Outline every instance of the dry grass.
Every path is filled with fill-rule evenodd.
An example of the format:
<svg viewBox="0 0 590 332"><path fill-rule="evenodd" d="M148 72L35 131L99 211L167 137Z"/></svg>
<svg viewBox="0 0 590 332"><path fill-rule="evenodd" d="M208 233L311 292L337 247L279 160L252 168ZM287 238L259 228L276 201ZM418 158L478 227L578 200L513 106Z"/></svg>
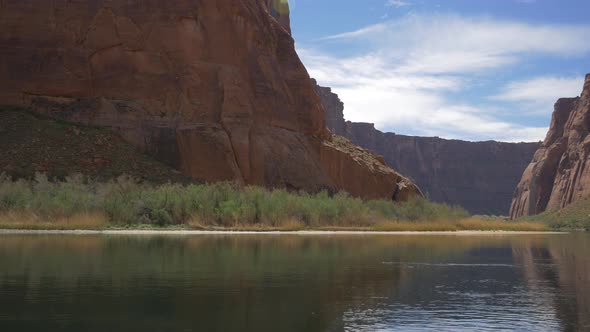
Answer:
<svg viewBox="0 0 590 332"><path fill-rule="evenodd" d="M288 218L275 222L271 225L262 223L257 224L237 223L227 226L220 226L211 222L203 221L199 216L193 216L185 226L178 226L182 229L225 231L252 231L256 232L279 231L302 231L306 230L327 231L364 231L369 232L373 231L386 232L437 232L444 231L448 232L461 231L519 231L526 232L549 231L548 227L544 224L532 222L524 222L490 221L473 218L464 219L456 221L437 221L433 222L407 221L382 221L370 226L348 226L336 225L306 226L304 222L294 218ZM45 230L97 230L117 227L108 221L108 217L100 213L86 213L46 220L30 212L9 212L0 215L0 229ZM150 228L150 225L136 225L132 228Z"/></svg>
<svg viewBox="0 0 590 332"><path fill-rule="evenodd" d="M86 230L103 229L107 227L109 223L107 217L101 213L83 213L77 214L67 217L61 217L53 219L44 219L33 213L27 212L18 212L12 211L0 215L0 229L7 229L42 230Z"/></svg>
<svg viewBox="0 0 590 332"><path fill-rule="evenodd" d="M457 227L461 230L477 230L486 231L491 230L514 231L550 231L547 225L541 223L529 222L520 222L498 221L483 221L479 219L470 218L468 219L462 220L457 223Z"/></svg>
<svg viewBox="0 0 590 332"><path fill-rule="evenodd" d="M549 231L548 227L542 223L524 222L490 221L486 221L474 218L462 219L464 220L452 221L428 222L407 222L387 221L376 224L372 229L375 231L437 231L521 231L526 232Z"/></svg>
<svg viewBox="0 0 590 332"><path fill-rule="evenodd" d="M484 220L476 218L470 218L453 221L435 221L431 222L415 221L382 221L370 226L352 226L334 225L306 226L303 222L292 218L277 222L273 225L263 224L249 224L237 223L233 225L220 227L208 222L204 222L197 217L193 217L188 224L188 228L194 230L239 231L305 231L352 231L369 232L373 231L382 232L445 232L468 231L507 231L538 232L549 231L549 229L545 224L530 222L511 222L499 220Z"/></svg>
<svg viewBox="0 0 590 332"><path fill-rule="evenodd" d="M186 225L190 230L208 230L225 231L223 230L232 231L254 231L258 232L275 231L298 231L305 230L306 228L305 224L300 220L293 218L288 218L279 221L272 225L262 223L254 224L250 224L237 222L230 226L219 226L212 222L204 220L198 216L193 216Z"/></svg>
<svg viewBox="0 0 590 332"><path fill-rule="evenodd" d="M286 219L281 221L278 225L281 229L292 231L304 230L305 228L305 224L301 221L294 218L288 218Z"/></svg>
<svg viewBox="0 0 590 332"><path fill-rule="evenodd" d="M375 231L393 232L408 231L420 231L424 232L431 231L457 231L458 229L455 224L451 223L439 222L422 222L418 223L414 222L407 222L387 221L379 223L372 228Z"/></svg>
<svg viewBox="0 0 590 332"><path fill-rule="evenodd" d="M228 226L219 226L213 223L204 221L195 215L185 226L180 226L180 229L226 231L252 231L256 232L279 231L302 231L306 230L327 231L364 231L369 232L373 231L386 232L429 232L482 231L507 231L540 232L549 230L545 224L529 222L488 221L472 218L455 221L418 222L402 221L381 221L370 227L348 226L337 225L307 226L301 221L294 218L289 218L270 224L254 224L238 223ZM9 212L0 215L0 229L47 230L97 230L110 228L114 226L103 213L91 213L77 214L70 217L62 217L51 220L45 220L34 214L27 212ZM149 225L136 225L132 228L150 228Z"/></svg>

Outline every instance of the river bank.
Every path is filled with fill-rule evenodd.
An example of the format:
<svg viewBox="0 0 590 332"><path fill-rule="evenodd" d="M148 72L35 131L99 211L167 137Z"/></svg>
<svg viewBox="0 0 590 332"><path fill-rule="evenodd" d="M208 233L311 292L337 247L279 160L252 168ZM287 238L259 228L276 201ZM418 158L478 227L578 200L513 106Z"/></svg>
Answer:
<svg viewBox="0 0 590 332"><path fill-rule="evenodd" d="M545 234L569 234L565 232L537 231L393 231L389 232L385 231L208 231L186 230L21 230L16 230L0 229L0 235L36 234L41 235L143 235L243 235L327 235L331 236L336 235L444 235L467 236L478 236L483 235L487 236L520 235Z"/></svg>
<svg viewBox="0 0 590 332"><path fill-rule="evenodd" d="M9 217L0 217L0 230L47 231L88 231L107 232L111 231L190 232L252 232L256 233L265 232L372 232L456 232L467 231L544 232L552 230L544 224L531 222L510 222L502 220L484 220L476 218L469 218L454 220L422 221L418 220L414 221L382 220L366 226L358 226L352 225L344 226L337 223L322 223L307 226L300 222L291 221L274 224L259 224L241 223L225 226L216 226L197 224L186 224L162 226L147 224L132 224L108 223L99 216L91 215L82 215L50 222L36 219L27 219L17 214Z"/></svg>

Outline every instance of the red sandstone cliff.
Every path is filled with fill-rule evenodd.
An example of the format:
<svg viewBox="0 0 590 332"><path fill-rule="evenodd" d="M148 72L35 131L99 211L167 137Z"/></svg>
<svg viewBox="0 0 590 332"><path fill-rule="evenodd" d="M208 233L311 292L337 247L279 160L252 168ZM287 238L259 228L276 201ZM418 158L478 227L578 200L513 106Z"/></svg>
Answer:
<svg viewBox="0 0 590 332"><path fill-rule="evenodd" d="M582 198L590 196L590 168L587 164L590 157L590 73L586 78L582 94L577 98L567 98L558 100L555 107L550 128L545 140L534 156L533 160L526 169L514 194L511 210L511 218L537 214L549 209L560 209Z"/></svg>
<svg viewBox="0 0 590 332"><path fill-rule="evenodd" d="M297 55L289 32L288 5L279 0L103 0L69 1L22 0L0 2L0 104L24 106L61 120L109 127L117 131L133 145L189 175L204 181L237 180L241 183L309 190L324 188L349 191L355 195L370 198L389 198L402 177L389 168L375 167L364 158L357 158L349 153L354 147L347 141L334 141L325 127L324 113L320 100L314 92L307 72ZM412 184L406 190L410 195L420 192Z"/></svg>
<svg viewBox="0 0 590 332"><path fill-rule="evenodd" d="M531 143L471 142L456 140L447 140L434 137L421 137L398 135L391 133L384 133L376 129L373 124L346 122L343 116L344 105L337 96L328 88L318 86L314 80L315 91L321 98L326 111L327 127L336 134L344 136L356 144L384 156L386 163L411 179L434 201L455 205L461 205L472 213L485 214L507 215L514 190L524 169L526 168L539 144Z"/></svg>

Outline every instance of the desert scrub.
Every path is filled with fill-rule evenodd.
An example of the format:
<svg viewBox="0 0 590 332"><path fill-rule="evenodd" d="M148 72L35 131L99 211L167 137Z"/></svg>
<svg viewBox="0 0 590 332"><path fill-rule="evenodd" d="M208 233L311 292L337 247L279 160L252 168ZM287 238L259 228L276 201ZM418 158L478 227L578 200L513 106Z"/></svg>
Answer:
<svg viewBox="0 0 590 332"><path fill-rule="evenodd" d="M530 216L519 218L518 221L522 221L541 222L556 230L581 230L590 231L590 198L584 198L565 207L565 208L554 210L549 210L537 215Z"/></svg>
<svg viewBox="0 0 590 332"><path fill-rule="evenodd" d="M546 225L540 223L528 222L518 222L496 221L483 220L475 218L466 218L468 219L450 220L441 220L433 222L428 221L424 222L390 221L380 222L371 229L375 231L414 231L427 232L450 231L492 231L541 232L550 230Z"/></svg>
<svg viewBox="0 0 590 332"><path fill-rule="evenodd" d="M367 229L373 227L383 220L389 220L413 222L461 219L467 217L466 211L461 208L432 203L422 199L416 199L406 203L394 203L383 200L366 201L352 197L345 193L330 195L326 192L311 194L303 192L288 192L284 190L269 190L258 187L241 187L233 183L199 184L171 184L155 185L138 181L126 176L106 182L96 182L79 175L67 176L65 181L51 182L44 174L37 174L33 180L20 179L16 181L5 175L0 175L0 223L6 223L8 219L16 222L18 216L27 221L22 224L32 225L36 219L39 223L56 223L66 221L71 225L77 224L71 219L83 216L86 221L79 224L92 224L94 228L103 225L120 226L131 225L175 226L202 229L226 228L243 229L284 229L295 230L326 227L353 227Z"/></svg>

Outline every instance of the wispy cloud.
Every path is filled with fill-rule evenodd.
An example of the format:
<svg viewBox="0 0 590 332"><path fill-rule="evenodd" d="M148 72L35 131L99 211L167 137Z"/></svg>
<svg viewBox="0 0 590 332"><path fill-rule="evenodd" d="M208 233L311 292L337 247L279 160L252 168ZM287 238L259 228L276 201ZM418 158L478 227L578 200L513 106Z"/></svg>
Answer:
<svg viewBox="0 0 590 332"><path fill-rule="evenodd" d="M359 122L374 122L380 130L393 131L400 127L406 133L427 136L435 136L475 140L534 141L540 140L547 131L547 127L530 127L514 124L494 118L491 114L498 113L498 109L477 107L464 103L454 103L445 98L445 93L461 91L469 82L467 78L450 75L424 75L401 73L388 69L388 64L378 56L370 55L357 58L339 59L304 49L299 51L310 72L321 84L333 87L334 91L339 94L345 104L345 115L348 120Z"/></svg>
<svg viewBox="0 0 590 332"><path fill-rule="evenodd" d="M401 69L406 71L443 73L448 72L460 72L494 68L517 62L520 56L528 54L544 54L558 56L566 56L586 53L590 52L590 44L580 42L590 35L590 25L536 25L517 22L496 20L488 18L470 18L454 15L408 15L402 19L369 26L353 31L326 37L326 39L337 39L351 41L358 38L370 42L373 48L388 52L390 58L403 62Z"/></svg>
<svg viewBox="0 0 590 332"><path fill-rule="evenodd" d="M386 6L400 8L400 7L404 7L411 6L412 4L411 2L400 0L387 0L386 5Z"/></svg>
<svg viewBox="0 0 590 332"><path fill-rule="evenodd" d="M491 97L492 100L498 100L503 101L516 102L529 109L536 112L546 113L551 111L550 105L556 101L559 97L573 97L578 96L584 81L584 77L539 77L531 79L511 82L502 88L499 94Z"/></svg>
<svg viewBox="0 0 590 332"><path fill-rule="evenodd" d="M326 40L345 39L358 37L362 37L367 35L371 35L375 33L384 32L388 29L388 25L384 23L380 23L382 24L377 24L368 26L357 30L343 33L324 37L319 40Z"/></svg>
<svg viewBox="0 0 590 332"><path fill-rule="evenodd" d="M553 84L559 85L553 92L568 94L575 83L580 90L581 83L568 80L532 80L528 82L515 82L507 86L495 96L475 105L473 101L460 101L456 96L468 91L476 84L478 78L493 77L495 71L517 64L529 56L577 57L590 53L590 44L580 42L590 35L590 26L576 25L545 25L496 20L489 18L470 18L454 15L409 15L404 18L328 37L327 43L362 43L366 52L344 58L312 48L300 49L301 56L309 71L321 84L333 87L343 100L347 119L362 122L373 122L382 130L401 130L406 133L475 140L536 141L543 139L548 128L518 124L497 116L514 110L492 107L492 101L523 102L537 98L544 101L554 99L553 94L541 95ZM514 92L520 88L522 92Z"/></svg>

